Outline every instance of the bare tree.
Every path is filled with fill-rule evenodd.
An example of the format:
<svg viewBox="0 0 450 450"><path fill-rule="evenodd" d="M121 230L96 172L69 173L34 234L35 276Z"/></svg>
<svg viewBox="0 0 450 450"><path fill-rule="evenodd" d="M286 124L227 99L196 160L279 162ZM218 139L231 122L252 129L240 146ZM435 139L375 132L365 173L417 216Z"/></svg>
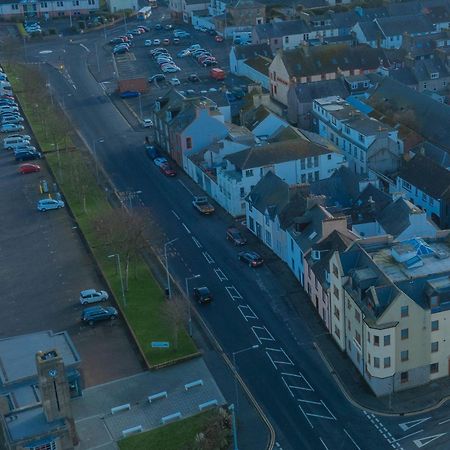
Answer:
<svg viewBox="0 0 450 450"><path fill-rule="evenodd" d="M164 314L167 320L171 326L173 335L173 349L176 350L178 349L179 338L179 334L182 328L185 328L188 320L188 306L186 300L182 296L174 295L171 299L166 301L163 307L164 309Z"/></svg>
<svg viewBox="0 0 450 450"><path fill-rule="evenodd" d="M201 433L197 434L193 448L193 450L220 450L229 448L231 435L231 420L229 412L223 408L219 408L210 417L204 429Z"/></svg>

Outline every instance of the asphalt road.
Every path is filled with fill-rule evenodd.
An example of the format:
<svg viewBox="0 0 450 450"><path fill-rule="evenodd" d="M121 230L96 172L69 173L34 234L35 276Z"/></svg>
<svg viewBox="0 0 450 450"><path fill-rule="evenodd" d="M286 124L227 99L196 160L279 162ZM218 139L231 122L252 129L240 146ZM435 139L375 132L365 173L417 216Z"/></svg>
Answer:
<svg viewBox="0 0 450 450"><path fill-rule="evenodd" d="M102 136L106 141L97 146L97 156L119 191L142 191L140 198L149 209L153 232L150 238L152 244L161 255L164 242L176 238L169 263L172 273L183 288L185 278L199 273L200 278L191 281L190 287L206 284L214 294L214 303L199 309L201 315L228 354L259 344L258 348L243 352L235 357L239 372L274 425L279 443L283 449L349 449L420 448L428 445L408 437L408 426L400 426L406 419L374 418L351 405L341 393L312 345L314 340L306 323L291 310L284 300L287 293L276 277L266 266L254 271L236 260L237 249L224 240L225 230L230 220L223 211L209 218L198 216L191 206L192 194L200 190L183 175L173 179L165 178L145 156L142 147L144 132L135 131L104 94L102 87L93 79L86 66L87 51L79 45L65 46L67 72L65 76L51 68L47 72L56 97L65 107L79 131L88 144ZM431 448L446 448L437 441L446 435L429 441ZM430 433L436 429L429 427Z"/></svg>

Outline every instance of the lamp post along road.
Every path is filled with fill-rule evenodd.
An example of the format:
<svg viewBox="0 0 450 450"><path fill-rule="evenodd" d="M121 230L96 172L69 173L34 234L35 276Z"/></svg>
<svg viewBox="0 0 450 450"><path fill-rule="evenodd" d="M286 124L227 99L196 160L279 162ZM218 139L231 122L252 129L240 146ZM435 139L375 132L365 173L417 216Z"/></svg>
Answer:
<svg viewBox="0 0 450 450"><path fill-rule="evenodd" d="M120 281L121 285L122 301L122 302L125 308L127 305L124 288L124 284L122 274L121 264L120 255L118 254L111 254L113 255L108 255L108 258L116 258L118 266L119 272Z"/></svg>
<svg viewBox="0 0 450 450"><path fill-rule="evenodd" d="M174 238L164 244L164 249L165 265L167 282L168 296L170 300L171 298L172 293L171 290L170 276L169 269L167 251L167 247L179 239L180 238Z"/></svg>
<svg viewBox="0 0 450 450"><path fill-rule="evenodd" d="M189 281L193 279L199 278L201 276L198 274L195 275L190 277L186 277L185 280L185 285L186 297L188 304L188 316L189 332L189 336L193 337L192 336L192 325L191 308L191 304L189 296Z"/></svg>

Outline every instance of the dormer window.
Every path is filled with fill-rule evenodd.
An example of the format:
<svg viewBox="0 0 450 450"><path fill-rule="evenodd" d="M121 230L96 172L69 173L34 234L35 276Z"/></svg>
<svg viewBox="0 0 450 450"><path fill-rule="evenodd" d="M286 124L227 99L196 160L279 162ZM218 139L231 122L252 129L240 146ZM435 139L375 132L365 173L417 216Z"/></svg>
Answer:
<svg viewBox="0 0 450 450"><path fill-rule="evenodd" d="M439 73L431 73L430 78L433 79L438 79L439 77Z"/></svg>

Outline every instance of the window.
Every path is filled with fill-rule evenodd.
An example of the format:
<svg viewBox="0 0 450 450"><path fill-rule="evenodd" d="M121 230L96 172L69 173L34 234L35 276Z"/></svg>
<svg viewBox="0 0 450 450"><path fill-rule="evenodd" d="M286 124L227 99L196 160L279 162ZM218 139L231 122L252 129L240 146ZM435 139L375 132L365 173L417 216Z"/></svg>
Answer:
<svg viewBox="0 0 450 450"><path fill-rule="evenodd" d="M95 5L95 0L88 0L88 4L91 5Z"/></svg>
<svg viewBox="0 0 450 450"><path fill-rule="evenodd" d="M48 7L47 2L41 2L41 8L47 8Z"/></svg>
<svg viewBox="0 0 450 450"><path fill-rule="evenodd" d="M186 147L187 149L191 149L192 147L192 138L188 137L186 139Z"/></svg>
<svg viewBox="0 0 450 450"><path fill-rule="evenodd" d="M355 318L358 323L360 323L361 319L361 316L359 311L355 309Z"/></svg>
<svg viewBox="0 0 450 450"><path fill-rule="evenodd" d="M254 228L254 220L251 216L249 219L249 225L251 230L254 231L255 231Z"/></svg>
<svg viewBox="0 0 450 450"><path fill-rule="evenodd" d="M330 161L331 158L331 154L328 154L327 157Z"/></svg>
<svg viewBox="0 0 450 450"><path fill-rule="evenodd" d="M355 338L358 344L361 345L361 336L359 332L357 330L356 333Z"/></svg>
<svg viewBox="0 0 450 450"><path fill-rule="evenodd" d="M304 184L306 183L306 174L301 174L301 183Z"/></svg>
<svg viewBox="0 0 450 450"><path fill-rule="evenodd" d="M305 159L301 159L300 164L301 162L301 168L303 171L306 167L306 161Z"/></svg>
<svg viewBox="0 0 450 450"><path fill-rule="evenodd" d="M56 450L56 442L54 441L49 442L51 443L47 443L32 447L30 447L30 450Z"/></svg>
<svg viewBox="0 0 450 450"><path fill-rule="evenodd" d="M408 317L409 315L409 307L407 306L402 306L401 309L401 315L402 319L404 317Z"/></svg>
<svg viewBox="0 0 450 450"><path fill-rule="evenodd" d="M430 78L433 79L438 79L439 77L439 73L431 73L431 74Z"/></svg>
<svg viewBox="0 0 450 450"><path fill-rule="evenodd" d="M271 241L271 233L268 231L266 231L266 244L269 246L271 246L272 242Z"/></svg>
<svg viewBox="0 0 450 450"><path fill-rule="evenodd" d="M79 6L79 0L73 0L73 6Z"/></svg>
<svg viewBox="0 0 450 450"><path fill-rule="evenodd" d="M289 43L289 36L285 36L285 43Z"/></svg>
<svg viewBox="0 0 450 450"><path fill-rule="evenodd" d="M333 272L334 276L338 277L338 269L336 265L334 263L333 266Z"/></svg>
<svg viewBox="0 0 450 450"><path fill-rule="evenodd" d="M57 1L57 6L59 7L63 7L64 6L64 2L62 1Z"/></svg>
<svg viewBox="0 0 450 450"><path fill-rule="evenodd" d="M384 338L384 346L389 346L391 342L390 337L390 335L385 335Z"/></svg>
<svg viewBox="0 0 450 450"><path fill-rule="evenodd" d="M411 191L411 184L407 182L404 180L402 180L402 184L403 188L409 191Z"/></svg>
<svg viewBox="0 0 450 450"><path fill-rule="evenodd" d="M333 289L334 296L338 299L339 299L339 290L335 285Z"/></svg>
<svg viewBox="0 0 450 450"><path fill-rule="evenodd" d="M409 359L409 351L407 350L405 350L400 352L400 358L402 362L408 361Z"/></svg>
<svg viewBox="0 0 450 450"><path fill-rule="evenodd" d="M339 339L340 337L340 329L337 327L335 327L335 334Z"/></svg>
<svg viewBox="0 0 450 450"><path fill-rule="evenodd" d="M432 342L431 345L431 352L437 352L439 348L439 342L435 341L437 342Z"/></svg>
<svg viewBox="0 0 450 450"><path fill-rule="evenodd" d="M314 167L318 167L319 165L319 160L318 156L314 156Z"/></svg>
<svg viewBox="0 0 450 450"><path fill-rule="evenodd" d="M384 368L389 368L391 365L391 358L389 357L385 357L384 360Z"/></svg>
<svg viewBox="0 0 450 450"><path fill-rule="evenodd" d="M12 4L11 7L12 10L17 10L19 9L19 5L17 4Z"/></svg>
<svg viewBox="0 0 450 450"><path fill-rule="evenodd" d="M351 303L349 299L347 299L347 309L350 311L352 307Z"/></svg>
<svg viewBox="0 0 450 450"><path fill-rule="evenodd" d="M371 355L372 354L368 353L368 363L370 366L371 362Z"/></svg>
<svg viewBox="0 0 450 450"><path fill-rule="evenodd" d="M264 223L265 221L267 228L270 224L270 219L269 214L266 214L264 217Z"/></svg>
<svg viewBox="0 0 450 450"><path fill-rule="evenodd" d="M249 169L245 171L245 176L248 177L252 177L253 175L253 170L251 169Z"/></svg>
<svg viewBox="0 0 450 450"><path fill-rule="evenodd" d="M401 330L401 339L404 340L409 338L409 329L407 328Z"/></svg>
<svg viewBox="0 0 450 450"><path fill-rule="evenodd" d="M370 331L369 333L368 331L367 338L367 339L370 344L371 338Z"/></svg>
<svg viewBox="0 0 450 450"><path fill-rule="evenodd" d="M431 322L431 331L435 331L439 330L439 320L435 320Z"/></svg>
<svg viewBox="0 0 450 450"><path fill-rule="evenodd" d="M314 174L314 181L319 181L320 177L320 173L319 171L315 171Z"/></svg>
<svg viewBox="0 0 450 450"><path fill-rule="evenodd" d="M374 335L373 340L374 346L379 346L379 336Z"/></svg>
<svg viewBox="0 0 450 450"><path fill-rule="evenodd" d="M245 195L245 191L244 187L240 187L240 196L242 199Z"/></svg>
<svg viewBox="0 0 450 450"><path fill-rule="evenodd" d="M380 366L380 358L378 357L374 357L374 366L375 368L379 368Z"/></svg>
<svg viewBox="0 0 450 450"><path fill-rule="evenodd" d="M349 319L348 318L347 325L348 331L351 331L351 323Z"/></svg>
<svg viewBox="0 0 450 450"><path fill-rule="evenodd" d="M365 142L365 138L364 135L360 134L359 134L358 138L360 142L364 143Z"/></svg>
<svg viewBox="0 0 450 450"><path fill-rule="evenodd" d="M407 371L405 372L401 372L400 377L400 379L401 383L405 383L408 382L409 378L408 376L408 372Z"/></svg>
<svg viewBox="0 0 450 450"><path fill-rule="evenodd" d="M337 308L335 304L334 309L334 315L339 321L340 317L340 312L338 308Z"/></svg>
<svg viewBox="0 0 450 450"><path fill-rule="evenodd" d="M433 374L438 373L439 369L439 363L433 363L431 364L430 365L430 373Z"/></svg>

